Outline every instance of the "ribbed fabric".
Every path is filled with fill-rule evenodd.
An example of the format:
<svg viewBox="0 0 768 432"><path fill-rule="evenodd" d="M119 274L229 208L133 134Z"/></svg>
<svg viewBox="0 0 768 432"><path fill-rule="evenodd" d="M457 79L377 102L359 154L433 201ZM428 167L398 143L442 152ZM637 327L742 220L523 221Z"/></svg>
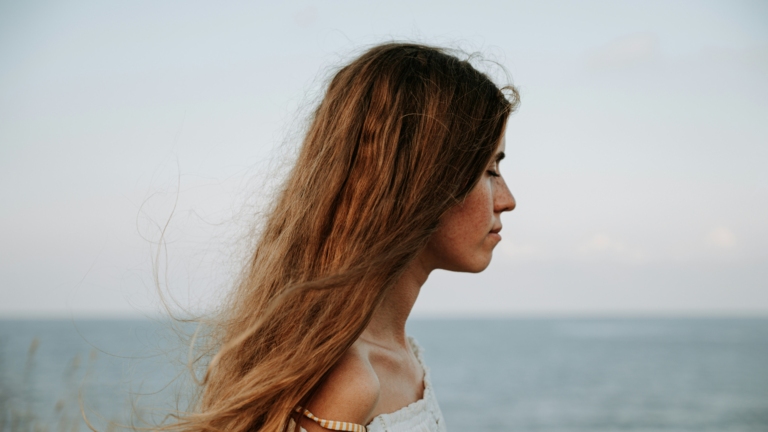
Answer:
<svg viewBox="0 0 768 432"><path fill-rule="evenodd" d="M336 431L351 432L366 432L367 430L366 426L348 422L332 421L327 420L319 418L313 415L310 411L305 409L302 413L302 409L297 407L296 410L317 423L322 427Z"/></svg>
<svg viewBox="0 0 768 432"><path fill-rule="evenodd" d="M409 335L408 340L420 364L424 370L424 391L422 399L390 414L382 414L374 418L367 426L367 432L447 432L444 420L432 387L429 369L423 359L423 348ZM293 431L293 420L288 431ZM306 432L305 428L301 428L301 432Z"/></svg>

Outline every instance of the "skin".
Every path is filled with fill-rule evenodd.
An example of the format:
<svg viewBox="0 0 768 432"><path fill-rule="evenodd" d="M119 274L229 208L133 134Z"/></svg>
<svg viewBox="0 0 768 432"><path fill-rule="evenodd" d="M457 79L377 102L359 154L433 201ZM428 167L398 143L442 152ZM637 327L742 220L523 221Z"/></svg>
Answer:
<svg viewBox="0 0 768 432"><path fill-rule="evenodd" d="M367 425L372 419L381 414L394 412L423 398L424 372L409 345L405 330L405 324L421 288L432 271L438 269L461 272L480 272L490 264L493 250L501 240L501 213L515 209L515 201L498 169L498 162L503 158L506 142L502 137L493 159L480 180L464 201L445 214L438 229L424 250L414 261L375 313L369 325L360 337L334 367L307 408L316 416L328 420L344 421ZM300 425L309 432L328 432L325 428L306 418L302 418Z"/></svg>

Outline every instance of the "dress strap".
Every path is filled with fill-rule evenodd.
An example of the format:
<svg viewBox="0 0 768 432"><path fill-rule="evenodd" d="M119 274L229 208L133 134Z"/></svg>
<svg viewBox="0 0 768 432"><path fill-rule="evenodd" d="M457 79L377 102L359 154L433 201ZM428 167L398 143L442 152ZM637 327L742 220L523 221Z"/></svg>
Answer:
<svg viewBox="0 0 768 432"><path fill-rule="evenodd" d="M296 407L296 411L301 413L305 416L314 421L324 428L336 431L359 432L367 432L366 426L348 422L332 421L319 418L313 415L310 411L305 409L302 411L302 407Z"/></svg>

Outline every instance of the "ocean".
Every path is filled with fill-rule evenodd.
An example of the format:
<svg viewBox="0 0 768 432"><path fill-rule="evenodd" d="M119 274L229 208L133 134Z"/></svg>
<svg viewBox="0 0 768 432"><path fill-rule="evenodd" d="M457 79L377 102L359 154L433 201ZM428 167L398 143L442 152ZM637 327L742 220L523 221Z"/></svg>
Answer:
<svg viewBox="0 0 768 432"><path fill-rule="evenodd" d="M526 319L413 319L407 329L425 348L425 359L431 370L434 387L450 431L545 431L549 432L602 431L768 431L768 319L554 319L534 318ZM140 427L142 418L161 418L166 412L155 408L173 408L177 384L168 385L183 368L184 355L173 357L174 338L165 327L149 321L29 320L0 320L0 431L87 431L80 415L80 402L98 430L113 431L107 420L126 425L131 420Z"/></svg>

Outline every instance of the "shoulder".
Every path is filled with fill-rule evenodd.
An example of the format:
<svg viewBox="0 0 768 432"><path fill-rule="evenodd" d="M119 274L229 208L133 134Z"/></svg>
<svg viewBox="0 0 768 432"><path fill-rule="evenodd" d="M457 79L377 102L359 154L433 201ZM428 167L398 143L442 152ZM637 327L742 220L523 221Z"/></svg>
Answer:
<svg viewBox="0 0 768 432"><path fill-rule="evenodd" d="M380 398L381 388L379 380L368 358L367 350L356 342L331 370L307 408L311 412L318 418L335 421L355 423L365 425L369 422ZM309 418L303 418L301 424L309 432L321 431L328 432Z"/></svg>

